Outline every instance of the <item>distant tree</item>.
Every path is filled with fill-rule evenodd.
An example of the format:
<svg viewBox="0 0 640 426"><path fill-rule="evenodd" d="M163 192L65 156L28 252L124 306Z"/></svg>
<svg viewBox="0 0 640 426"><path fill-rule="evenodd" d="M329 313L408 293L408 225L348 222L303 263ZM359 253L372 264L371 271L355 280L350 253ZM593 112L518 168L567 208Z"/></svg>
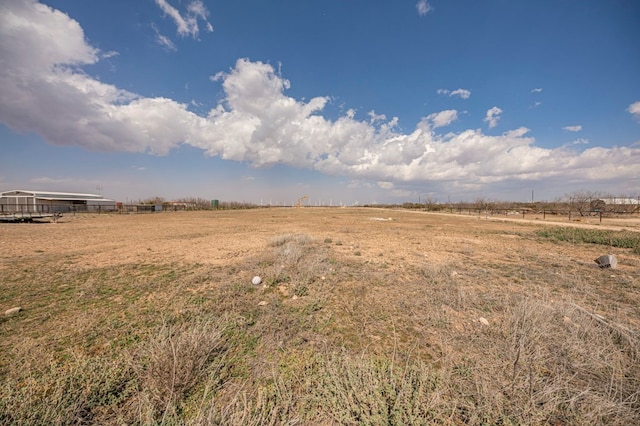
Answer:
<svg viewBox="0 0 640 426"><path fill-rule="evenodd" d="M583 216L587 214L592 211L592 202L602 197L599 194L591 191L580 190L569 194L565 195L565 199L567 203L570 210L579 212L580 216Z"/></svg>
<svg viewBox="0 0 640 426"><path fill-rule="evenodd" d="M245 209L249 209L258 208L259 206L253 203L243 202L227 201L223 201L219 203L219 209L228 210Z"/></svg>
<svg viewBox="0 0 640 426"><path fill-rule="evenodd" d="M140 201L140 204L157 205L161 204L160 205L165 203L166 200L162 197L156 196L151 198L150 198Z"/></svg>
<svg viewBox="0 0 640 426"><path fill-rule="evenodd" d="M211 202L210 200L198 197L186 197L182 198L178 198L173 202L183 204L186 209L193 209L198 210L207 209L211 208Z"/></svg>
<svg viewBox="0 0 640 426"><path fill-rule="evenodd" d="M495 202L494 202L483 197L477 197L472 201L473 208L479 209L481 211L486 211L491 210L494 208Z"/></svg>
<svg viewBox="0 0 640 426"><path fill-rule="evenodd" d="M419 203L407 202L406 202L402 204L402 208L409 209L419 209L423 208L423 205Z"/></svg>
<svg viewBox="0 0 640 426"><path fill-rule="evenodd" d="M437 200L434 198L430 196L427 196L424 200L424 205L427 210L435 210L435 208L437 204Z"/></svg>

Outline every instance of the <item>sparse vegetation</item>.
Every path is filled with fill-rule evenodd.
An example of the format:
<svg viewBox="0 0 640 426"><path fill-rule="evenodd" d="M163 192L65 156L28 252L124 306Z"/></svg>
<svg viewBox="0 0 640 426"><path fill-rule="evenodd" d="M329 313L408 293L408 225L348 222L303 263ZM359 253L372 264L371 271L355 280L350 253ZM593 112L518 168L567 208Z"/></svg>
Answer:
<svg viewBox="0 0 640 426"><path fill-rule="evenodd" d="M308 212L296 211L294 220L260 209L258 218L268 230L268 220L297 230L264 236L256 248L219 265L165 255L153 245L140 248L141 257L114 265L87 265L79 252L57 253L39 249L4 255L0 299L2 306L20 303L25 310L14 317L0 317L0 424L188 424L192 425L335 424L446 424L640 424L640 341L637 336L640 277L626 272L625 265L640 265L638 254L630 253L614 276L578 264L549 261L549 251L559 247L550 241L564 228L521 228L517 233L464 227L479 221L407 214L396 221L371 223L364 212L344 212L337 226L321 228ZM205 216L199 216L191 232L162 234L175 244L185 238L191 245L207 236ZM484 256L480 241L502 244L509 238L518 238L517 249ZM582 231L574 238L557 237L588 258L593 257ZM431 245L448 219L457 221L441 241L461 240L459 244ZM255 216L237 217L253 233ZM250 283L254 274L263 277L261 286ZM225 246L223 253L230 256L238 248ZM609 242L619 237L616 233L602 238ZM441 221L425 230L425 221ZM376 249L370 246L374 240L384 242ZM347 228L343 221L354 218ZM379 256L384 245L384 262Z"/></svg>
<svg viewBox="0 0 640 426"><path fill-rule="evenodd" d="M555 241L566 241L576 244L583 243L604 245L606 246L632 249L636 254L640 254L640 233L629 231L618 231L562 227L547 227L537 230L536 234L541 237Z"/></svg>

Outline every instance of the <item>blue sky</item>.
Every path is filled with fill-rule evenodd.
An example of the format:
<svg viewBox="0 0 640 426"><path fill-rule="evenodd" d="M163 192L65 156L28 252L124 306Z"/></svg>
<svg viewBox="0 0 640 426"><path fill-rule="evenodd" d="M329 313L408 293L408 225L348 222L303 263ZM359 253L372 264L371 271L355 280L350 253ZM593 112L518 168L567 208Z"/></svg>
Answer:
<svg viewBox="0 0 640 426"><path fill-rule="evenodd" d="M307 194L313 204L389 203L430 199L441 202L479 199L525 201L531 198L550 200L581 190L632 196L640 196L640 2L635 0L595 1L428 0L222 1L176 0L100 1L56 0L4 0L0 6L0 144L0 190L25 189L88 192L127 202L157 196L169 199L189 197L286 205Z"/></svg>

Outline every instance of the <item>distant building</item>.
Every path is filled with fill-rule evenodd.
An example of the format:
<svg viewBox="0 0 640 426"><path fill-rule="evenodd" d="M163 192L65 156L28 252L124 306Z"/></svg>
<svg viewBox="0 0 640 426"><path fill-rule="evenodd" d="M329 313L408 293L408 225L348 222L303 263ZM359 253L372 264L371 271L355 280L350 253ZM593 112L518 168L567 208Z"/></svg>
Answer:
<svg viewBox="0 0 640 426"><path fill-rule="evenodd" d="M609 211L630 212L634 212L640 210L640 197L638 198L611 197L613 198L604 198L593 200L591 203L591 207L593 211Z"/></svg>
<svg viewBox="0 0 640 426"><path fill-rule="evenodd" d="M87 212L110 211L116 209L116 204L114 200L107 199L100 195L92 194L39 191L23 190L14 190L12 191L0 192L0 213L30 213L37 212L46 213L69 212L75 211L82 212Z"/></svg>

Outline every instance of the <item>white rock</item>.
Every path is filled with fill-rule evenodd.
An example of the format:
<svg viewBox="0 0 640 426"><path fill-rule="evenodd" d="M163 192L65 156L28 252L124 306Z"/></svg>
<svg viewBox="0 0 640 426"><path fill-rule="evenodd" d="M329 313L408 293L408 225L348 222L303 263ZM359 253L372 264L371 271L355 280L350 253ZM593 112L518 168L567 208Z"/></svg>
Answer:
<svg viewBox="0 0 640 426"><path fill-rule="evenodd" d="M483 317L480 317L479 320L480 323L486 326L490 325L489 324L489 321Z"/></svg>
<svg viewBox="0 0 640 426"><path fill-rule="evenodd" d="M252 282L254 285L258 285L261 284L262 280L263 279L259 276L255 276L252 278Z"/></svg>
<svg viewBox="0 0 640 426"><path fill-rule="evenodd" d="M267 302L263 300L264 301L260 301L258 304L258 306L265 306L269 303Z"/></svg>
<svg viewBox="0 0 640 426"><path fill-rule="evenodd" d="M4 312L4 315L8 316L11 315L15 314L21 311L23 309L20 307L16 307L9 309Z"/></svg>

